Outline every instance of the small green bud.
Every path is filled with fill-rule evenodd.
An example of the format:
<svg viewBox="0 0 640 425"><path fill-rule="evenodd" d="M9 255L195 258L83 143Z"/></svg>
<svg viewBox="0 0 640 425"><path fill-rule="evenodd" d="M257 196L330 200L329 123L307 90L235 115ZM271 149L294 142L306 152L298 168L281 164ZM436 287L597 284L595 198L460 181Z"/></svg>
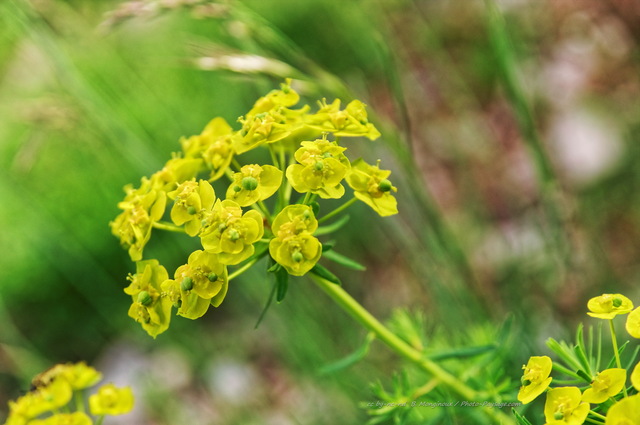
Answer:
<svg viewBox="0 0 640 425"><path fill-rule="evenodd" d="M218 280L218 275L216 273L212 272L210 273L209 273L207 277L210 282L214 282L214 281Z"/></svg>
<svg viewBox="0 0 640 425"><path fill-rule="evenodd" d="M614 307L617 308L621 306L622 304L622 300L619 298L614 298L612 302Z"/></svg>
<svg viewBox="0 0 640 425"><path fill-rule="evenodd" d="M236 192L240 192L242 189L243 188L238 185L234 185L233 189L235 193Z"/></svg>
<svg viewBox="0 0 640 425"><path fill-rule="evenodd" d="M151 304L153 300L149 293L146 291L142 291L138 294L138 298L137 301L142 304L142 305L147 306Z"/></svg>
<svg viewBox="0 0 640 425"><path fill-rule="evenodd" d="M305 210L302 215L305 220L309 219L311 216L311 212L309 210Z"/></svg>
<svg viewBox="0 0 640 425"><path fill-rule="evenodd" d="M237 241L240 237L240 236L239 232L235 229L231 229L229 232L229 238L233 241Z"/></svg>
<svg viewBox="0 0 640 425"><path fill-rule="evenodd" d="M531 384L531 381L528 379L524 379L526 378L522 377L521 382L522 386L526 386L525 387Z"/></svg>
<svg viewBox="0 0 640 425"><path fill-rule="evenodd" d="M293 261L297 262L301 262L304 258L301 252L297 251L293 253L292 256Z"/></svg>
<svg viewBox="0 0 640 425"><path fill-rule="evenodd" d="M242 178L241 184L243 189L250 191L255 190L258 186L258 180L253 177L249 176Z"/></svg>
<svg viewBox="0 0 640 425"><path fill-rule="evenodd" d="M207 219L203 219L201 222L201 226L204 227L208 226L208 224L209 224Z"/></svg>
<svg viewBox="0 0 640 425"><path fill-rule="evenodd" d="M333 155L329 152L324 152L322 155L322 157L326 159L327 158L331 158L332 156Z"/></svg>
<svg viewBox="0 0 640 425"><path fill-rule="evenodd" d="M324 163L321 161L316 161L314 165L314 169L317 171L319 171L323 170L324 166Z"/></svg>
<svg viewBox="0 0 640 425"><path fill-rule="evenodd" d="M181 282L181 289L184 291L188 291L192 289L193 287L193 280L192 278L187 276L186 278L185 276Z"/></svg>
<svg viewBox="0 0 640 425"><path fill-rule="evenodd" d="M384 179L380 181L378 185L378 189L382 192L388 192L392 189L392 185L390 181L386 179Z"/></svg>
<svg viewBox="0 0 640 425"><path fill-rule="evenodd" d="M564 414L562 412L558 411L557 410L554 414L554 419L556 420L560 420L564 418Z"/></svg>
<svg viewBox="0 0 640 425"><path fill-rule="evenodd" d="M220 225L219 223L218 230L221 232L223 232L227 227L226 223L221 223Z"/></svg>
<svg viewBox="0 0 640 425"><path fill-rule="evenodd" d="M195 215L197 211L195 207L191 206L190 205L187 209L188 214L193 215Z"/></svg>

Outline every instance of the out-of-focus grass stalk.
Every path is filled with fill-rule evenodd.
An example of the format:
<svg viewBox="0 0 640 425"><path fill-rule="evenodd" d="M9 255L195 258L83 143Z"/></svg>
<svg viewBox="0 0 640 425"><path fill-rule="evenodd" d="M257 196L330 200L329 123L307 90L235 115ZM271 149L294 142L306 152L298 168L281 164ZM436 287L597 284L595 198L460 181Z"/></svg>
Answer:
<svg viewBox="0 0 640 425"><path fill-rule="evenodd" d="M513 50L503 16L493 0L484 0L487 6L486 21L499 75L508 99L511 104L521 133L526 143L536 170L540 185L540 190L542 201L551 222L551 231L556 243L556 247L565 259L567 255L566 241L564 237L564 223L560 200L560 187L551 162L539 135L533 113L528 103L516 74L516 63Z"/></svg>
<svg viewBox="0 0 640 425"><path fill-rule="evenodd" d="M313 274L311 279L344 310L367 329L372 332L391 349L404 358L431 375L450 390L469 401L478 401L484 395L476 391L429 359L423 356L422 352L409 345L386 327L353 298L340 286ZM511 417L492 407L483 407L483 410L488 417L500 424L505 425L516 424Z"/></svg>

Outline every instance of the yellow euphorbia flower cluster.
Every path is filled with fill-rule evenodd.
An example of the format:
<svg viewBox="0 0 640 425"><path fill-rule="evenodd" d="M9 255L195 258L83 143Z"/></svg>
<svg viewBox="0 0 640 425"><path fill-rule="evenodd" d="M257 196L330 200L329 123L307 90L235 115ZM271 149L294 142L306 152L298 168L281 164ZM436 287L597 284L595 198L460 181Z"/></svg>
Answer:
<svg viewBox="0 0 640 425"><path fill-rule="evenodd" d="M609 321L612 333L612 342L616 367L606 369L596 373L591 378L590 385L582 390L576 386L559 387L548 390L544 411L547 425L581 425L592 415L590 421L607 425L621 425L640 424L640 362L636 363L630 374L621 366L613 320L616 316L628 314L626 324L627 331L633 338L640 338L640 308L635 309L631 300L620 294L603 294L588 301L587 307L589 316ZM526 405L548 389L551 382L552 361L548 356L531 357L527 365L523 367L524 373L518 399ZM589 366L585 370L578 370L573 377L584 379L590 375ZM574 366L589 361L583 352L583 360L574 359ZM627 378L628 374L632 386L627 390ZM579 347L573 347L576 353L582 352ZM589 405L597 405L597 409L592 409Z"/></svg>
<svg viewBox="0 0 640 425"><path fill-rule="evenodd" d="M99 388L98 392L89 396L89 412L86 412L83 405L76 402L83 396L75 397L76 403L73 407L74 393L82 391L95 385L102 379L102 374L93 368L82 362L74 364L58 364L34 378L33 383L33 390L15 400L9 402L9 415L4 425L90 425L94 423L90 414L98 418L96 423L101 422L104 415L121 415L129 412L133 409L134 399L130 387L118 388L111 384L107 384Z"/></svg>
<svg viewBox="0 0 640 425"><path fill-rule="evenodd" d="M139 187L125 186L126 197L117 206L123 211L110 223L112 231L136 264L136 273L129 276L130 284L124 291L133 298L129 313L153 338L168 329L173 307L183 317L195 319L204 315L210 306L219 307L227 293L229 281L267 255L290 275L301 276L324 268L318 264L324 248L314 234L320 222L332 218L359 199L382 216L397 214L397 203L393 195L397 190L388 179L391 171L380 169L380 161L370 166L362 158L351 162L340 139L355 137L377 139L381 134L369 120L365 105L360 100L352 100L342 110L340 98L330 103L322 99L316 112L308 105L296 107L301 97L291 86L291 80L286 80L279 90L274 90L259 99L247 113L238 119L239 128L235 129L220 117L212 119L200 134L180 139L181 151L172 155L161 170L141 180ZM171 280L168 272L156 259L144 259L144 249L156 229L180 232L199 239L201 247L189 255L186 263L176 269ZM351 197L334 210L319 216L321 199L340 199L346 196ZM268 152L269 161L255 161L259 154L254 153L242 164L245 154L258 148ZM227 272L229 266L239 266L235 272ZM352 187L349 196L345 186Z"/></svg>

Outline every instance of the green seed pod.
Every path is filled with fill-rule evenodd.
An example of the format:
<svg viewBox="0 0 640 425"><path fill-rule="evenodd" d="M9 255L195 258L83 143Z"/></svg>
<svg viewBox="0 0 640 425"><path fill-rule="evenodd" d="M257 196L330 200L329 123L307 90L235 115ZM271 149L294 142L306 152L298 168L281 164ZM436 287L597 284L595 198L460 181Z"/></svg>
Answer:
<svg viewBox="0 0 640 425"><path fill-rule="evenodd" d="M301 252L297 251L293 253L292 256L293 261L298 262L304 261L303 260L304 258Z"/></svg>
<svg viewBox="0 0 640 425"><path fill-rule="evenodd" d="M219 223L218 230L221 232L223 232L227 227L226 223L221 223L220 225Z"/></svg>
<svg viewBox="0 0 640 425"><path fill-rule="evenodd" d="M612 302L614 307L617 308L621 306L622 304L622 300L619 298L614 298Z"/></svg>
<svg viewBox="0 0 640 425"><path fill-rule="evenodd" d="M239 232L235 229L231 229L229 232L229 238L233 241L237 241L240 237L240 236Z"/></svg>
<svg viewBox="0 0 640 425"><path fill-rule="evenodd" d="M305 220L310 218L311 216L311 212L309 210L305 210L302 215Z"/></svg>
<svg viewBox="0 0 640 425"><path fill-rule="evenodd" d="M233 189L236 193L241 191L242 189L243 188L237 185L234 185Z"/></svg>
<svg viewBox="0 0 640 425"><path fill-rule="evenodd" d="M378 185L378 189L382 192L388 192L392 189L392 185L390 181L386 179L384 179L380 181Z"/></svg>
<svg viewBox="0 0 640 425"><path fill-rule="evenodd" d="M564 418L564 414L562 412L558 411L557 410L554 414L554 419L556 420L560 420Z"/></svg>
<svg viewBox="0 0 640 425"><path fill-rule="evenodd" d="M526 386L525 387L531 384L531 381L527 379L524 378L524 376L521 380L521 382L522 386Z"/></svg>
<svg viewBox="0 0 640 425"><path fill-rule="evenodd" d="M192 278L187 276L186 278L185 276L181 282L181 289L186 292L187 291L191 290L193 287L193 280Z"/></svg>
<svg viewBox="0 0 640 425"><path fill-rule="evenodd" d="M191 206L190 205L187 209L188 214L193 215L195 215L197 211L195 207Z"/></svg>
<svg viewBox="0 0 640 425"><path fill-rule="evenodd" d="M321 161L316 161L314 165L314 169L317 171L322 171L324 167L324 163Z"/></svg>
<svg viewBox="0 0 640 425"><path fill-rule="evenodd" d="M251 191L255 190L258 186L258 181L254 177L248 176L242 179L241 183L242 187L246 190Z"/></svg>
<svg viewBox="0 0 640 425"><path fill-rule="evenodd" d="M210 273L209 273L207 277L210 282L214 282L214 281L218 280L218 275L216 273L212 272Z"/></svg>
<svg viewBox="0 0 640 425"><path fill-rule="evenodd" d="M137 301L142 304L142 305L147 306L151 304L153 300L149 293L146 291L141 291L138 295Z"/></svg>

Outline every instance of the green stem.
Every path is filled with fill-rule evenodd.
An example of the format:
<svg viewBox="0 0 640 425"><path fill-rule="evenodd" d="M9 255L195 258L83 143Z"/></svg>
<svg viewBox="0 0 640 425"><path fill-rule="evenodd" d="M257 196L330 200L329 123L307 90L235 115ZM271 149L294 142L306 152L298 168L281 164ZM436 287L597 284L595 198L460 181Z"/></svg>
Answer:
<svg viewBox="0 0 640 425"><path fill-rule="evenodd" d="M331 218L340 213L353 204L358 200L354 197L342 205L318 220L318 223L321 223Z"/></svg>
<svg viewBox="0 0 640 425"><path fill-rule="evenodd" d="M276 153L272 145L273 144L268 144L269 151L273 165L277 168L282 169L282 167L278 164L280 164L277 157L276 158Z"/></svg>
<svg viewBox="0 0 640 425"><path fill-rule="evenodd" d="M170 223L164 222L152 222L152 227L164 230L181 233L185 233L185 232L184 228L176 226Z"/></svg>
<svg viewBox="0 0 640 425"><path fill-rule="evenodd" d="M610 331L611 332L612 344L616 361L616 364L618 368L622 368L618 347L614 324L613 319L609 319ZM623 388L624 396L628 397L627 391L626 388L626 384Z"/></svg>
<svg viewBox="0 0 640 425"><path fill-rule="evenodd" d="M262 211L270 224L272 221L272 217L270 213L269 214L269 210L262 200L261 200L257 202L257 203L262 210Z"/></svg>
<svg viewBox="0 0 640 425"><path fill-rule="evenodd" d="M307 192L303 200L302 204L307 205L309 205L311 201L312 195L312 193L311 192Z"/></svg>
<svg viewBox="0 0 640 425"><path fill-rule="evenodd" d="M83 412L85 412L85 407L83 395L81 391L75 391L74 394L74 398L76 406L76 411Z"/></svg>
<svg viewBox="0 0 640 425"><path fill-rule="evenodd" d="M605 420L606 418L605 416L596 412L592 410L590 410L590 414L600 419Z"/></svg>
<svg viewBox="0 0 640 425"><path fill-rule="evenodd" d="M104 420L105 415L102 415L98 417L95 423L95 425L102 425L102 423Z"/></svg>
<svg viewBox="0 0 640 425"><path fill-rule="evenodd" d="M231 164L235 169L239 173L242 167L238 161L237 162L236 158L233 158L231 162Z"/></svg>
<svg viewBox="0 0 640 425"><path fill-rule="evenodd" d="M252 266L259 260L261 259L261 257L257 257L247 263L238 269L236 270L228 276L228 281L230 281L235 278L237 277L246 271Z"/></svg>
<svg viewBox="0 0 640 425"><path fill-rule="evenodd" d="M332 283L327 280L315 275L310 275L314 282L338 304L343 309L367 329L372 332L391 349L404 358L431 375L441 383L460 396L468 400L476 400L481 395L431 360L424 357L421 351L415 349L405 342L381 323L353 298L340 286ZM498 424L509 425L516 424L511 417L496 409L488 407L483 407L484 412Z"/></svg>

